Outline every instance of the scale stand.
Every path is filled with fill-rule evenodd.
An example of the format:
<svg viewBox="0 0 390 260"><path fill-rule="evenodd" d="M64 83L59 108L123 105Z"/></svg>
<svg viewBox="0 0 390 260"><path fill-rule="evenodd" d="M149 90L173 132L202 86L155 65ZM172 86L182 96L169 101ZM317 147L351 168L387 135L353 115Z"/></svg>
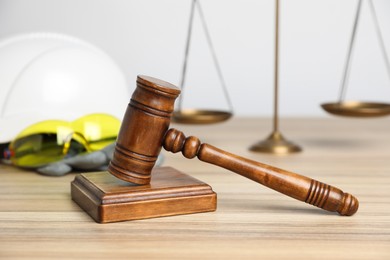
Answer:
<svg viewBox="0 0 390 260"><path fill-rule="evenodd" d="M279 130L278 119L278 72L279 68L278 64L279 60L279 0L276 0L275 31L275 58L274 81L274 109L273 128L273 132L269 136L269 137L251 146L249 150L256 152L260 152L276 154L287 154L291 153L300 152L301 148L297 145L285 139Z"/></svg>

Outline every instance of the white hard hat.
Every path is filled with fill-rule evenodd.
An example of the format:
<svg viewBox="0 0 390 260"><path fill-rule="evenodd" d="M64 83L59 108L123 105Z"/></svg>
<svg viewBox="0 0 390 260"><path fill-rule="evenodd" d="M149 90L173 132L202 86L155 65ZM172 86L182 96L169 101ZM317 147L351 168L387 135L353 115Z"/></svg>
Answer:
<svg viewBox="0 0 390 260"><path fill-rule="evenodd" d="M34 33L16 36L0 41L0 143L9 142L25 127L43 120L56 119L71 121L86 114L97 113L107 113L121 119L130 98L130 91L126 83L125 77L119 68L109 56L95 46L73 37L51 33Z"/></svg>

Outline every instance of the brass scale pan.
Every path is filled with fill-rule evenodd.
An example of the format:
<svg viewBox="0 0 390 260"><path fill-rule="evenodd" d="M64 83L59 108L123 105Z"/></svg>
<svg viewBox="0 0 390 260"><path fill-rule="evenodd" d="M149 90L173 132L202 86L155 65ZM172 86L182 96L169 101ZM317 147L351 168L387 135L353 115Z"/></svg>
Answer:
<svg viewBox="0 0 390 260"><path fill-rule="evenodd" d="M347 76L349 71L351 58L351 54L354 46L355 38L361 10L362 0L359 0L357 6L355 18L350 42L349 49L347 56L346 63L344 70L344 74L341 86L339 102L329 103L325 103L321 105L324 110L331 114L340 116L355 117L374 117L385 116L390 115L390 104L386 103L374 102L352 101L343 101L345 94L346 90L346 86ZM372 15L376 29L377 34L389 75L390 78L390 65L385 46L379 25L374 5L372 0L368 0L369 5Z"/></svg>
<svg viewBox="0 0 390 260"><path fill-rule="evenodd" d="M183 110L173 112L173 121L178 123L189 124L208 124L222 122L229 119L232 115L232 113L224 111L212 110L187 109Z"/></svg>
<svg viewBox="0 0 390 260"><path fill-rule="evenodd" d="M197 8L199 14L209 47L211 51L214 62L224 93L227 102L229 107L229 111L225 111L200 109L182 109L182 99L183 93L179 98L179 104L178 109L174 111L172 118L173 122L187 124L208 124L222 122L229 119L234 114L230 111L233 111L232 104L230 100L225 82L221 71L208 29L201 5L199 0L193 0L192 2L187 37L184 60L183 64L182 73L182 77L180 86L182 90L184 90L186 71L188 61L188 57L190 46L192 31L195 9Z"/></svg>
<svg viewBox="0 0 390 260"><path fill-rule="evenodd" d="M390 114L390 105L386 103L370 102L348 101L337 103L325 103L321 105L324 110L331 114L340 116L355 117L373 117L386 116Z"/></svg>

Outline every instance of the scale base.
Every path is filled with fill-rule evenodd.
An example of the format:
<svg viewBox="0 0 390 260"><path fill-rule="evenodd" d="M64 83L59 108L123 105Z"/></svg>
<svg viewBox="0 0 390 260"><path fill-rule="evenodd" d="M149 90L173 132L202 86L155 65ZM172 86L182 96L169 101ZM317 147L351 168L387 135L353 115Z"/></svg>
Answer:
<svg viewBox="0 0 390 260"><path fill-rule="evenodd" d="M277 154L285 154L294 153L302 151L302 149L297 145L285 139L280 132L273 132L269 137L264 140L258 142L250 147L250 150L255 152L259 152Z"/></svg>
<svg viewBox="0 0 390 260"><path fill-rule="evenodd" d="M162 167L153 169L151 183L147 185L137 185L123 181L115 177L106 171L81 174L77 176L71 184L71 198L98 223L105 223L176 215L205 212L216 211L216 195L210 186L171 167Z"/></svg>

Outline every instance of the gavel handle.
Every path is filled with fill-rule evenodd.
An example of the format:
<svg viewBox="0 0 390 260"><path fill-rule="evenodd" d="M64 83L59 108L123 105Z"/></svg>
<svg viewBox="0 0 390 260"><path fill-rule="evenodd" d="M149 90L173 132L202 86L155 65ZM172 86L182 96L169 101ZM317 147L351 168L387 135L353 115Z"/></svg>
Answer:
<svg viewBox="0 0 390 260"><path fill-rule="evenodd" d="M175 153L181 151L186 158L193 158L197 156L199 160L219 166L234 172L295 199L302 201L326 210L339 213L340 215L351 216L358 210L359 202L352 194L345 193L339 189L307 177L258 162L241 157L222 150L208 144L202 144L197 137L191 136L187 138L181 131L174 129L169 129L165 135L163 145L166 150Z"/></svg>

